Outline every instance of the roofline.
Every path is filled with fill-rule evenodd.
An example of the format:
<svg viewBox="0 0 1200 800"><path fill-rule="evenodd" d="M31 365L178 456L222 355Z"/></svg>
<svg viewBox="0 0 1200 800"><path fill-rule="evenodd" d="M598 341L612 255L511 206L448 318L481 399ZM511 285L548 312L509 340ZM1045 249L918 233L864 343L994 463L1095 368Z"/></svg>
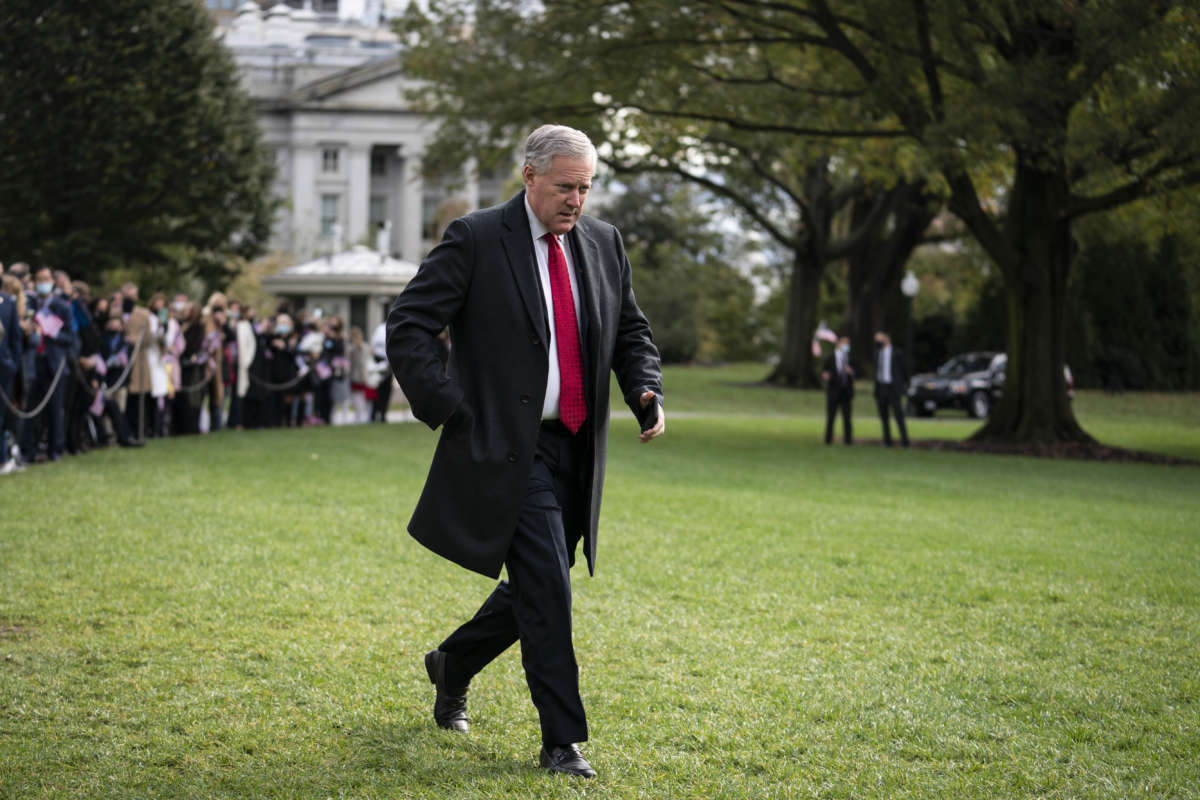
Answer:
<svg viewBox="0 0 1200 800"><path fill-rule="evenodd" d="M287 98L296 103L323 99L339 92L354 88L402 72L399 55L382 57L310 82L294 88Z"/></svg>

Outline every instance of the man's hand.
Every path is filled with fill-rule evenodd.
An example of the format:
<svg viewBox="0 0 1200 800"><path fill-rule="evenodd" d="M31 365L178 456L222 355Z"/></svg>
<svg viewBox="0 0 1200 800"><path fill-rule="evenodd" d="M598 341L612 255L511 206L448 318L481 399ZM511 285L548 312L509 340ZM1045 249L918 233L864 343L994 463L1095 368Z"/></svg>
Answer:
<svg viewBox="0 0 1200 800"><path fill-rule="evenodd" d="M651 403L655 403L657 407L657 421L654 426L640 433L640 442L645 443L662 435L665 431L665 416L661 405L657 405L656 396L655 391L647 391L640 396L640 403L643 408L647 408Z"/></svg>

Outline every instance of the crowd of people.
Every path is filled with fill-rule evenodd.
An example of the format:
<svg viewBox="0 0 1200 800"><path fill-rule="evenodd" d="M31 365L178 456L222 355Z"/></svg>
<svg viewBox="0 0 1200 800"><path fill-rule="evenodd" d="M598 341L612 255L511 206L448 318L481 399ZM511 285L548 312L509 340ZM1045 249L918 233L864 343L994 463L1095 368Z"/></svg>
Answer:
<svg viewBox="0 0 1200 800"><path fill-rule="evenodd" d="M65 271L16 263L0 272L0 475L35 463L106 446L141 447L148 438L209 433L217 430L385 422L393 383L386 361L383 324L367 340L359 327L348 327L341 318L293 308L286 300L266 315L217 291L201 304L182 292L170 297L158 290L145 299L131 282L109 295L93 295L87 283L72 280Z"/></svg>

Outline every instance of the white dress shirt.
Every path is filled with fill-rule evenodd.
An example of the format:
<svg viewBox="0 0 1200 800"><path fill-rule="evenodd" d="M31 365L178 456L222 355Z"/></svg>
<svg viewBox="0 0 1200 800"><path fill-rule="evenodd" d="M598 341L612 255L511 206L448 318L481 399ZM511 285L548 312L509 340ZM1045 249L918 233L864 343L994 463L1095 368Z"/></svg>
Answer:
<svg viewBox="0 0 1200 800"><path fill-rule="evenodd" d="M890 373L892 348L890 344L880 349L880 356L879 367L877 371L877 382L889 384L893 381Z"/></svg>
<svg viewBox="0 0 1200 800"><path fill-rule="evenodd" d="M560 415L559 402L561 381L558 360L554 311L549 272L549 245L542 237L549 232L535 215L526 198L525 206L532 236L542 292L549 325L550 337L548 343L548 376L542 414L542 419L558 419ZM558 240L567 264L578 327L580 318L580 299L578 281L571 251L565 235L558 235Z"/></svg>

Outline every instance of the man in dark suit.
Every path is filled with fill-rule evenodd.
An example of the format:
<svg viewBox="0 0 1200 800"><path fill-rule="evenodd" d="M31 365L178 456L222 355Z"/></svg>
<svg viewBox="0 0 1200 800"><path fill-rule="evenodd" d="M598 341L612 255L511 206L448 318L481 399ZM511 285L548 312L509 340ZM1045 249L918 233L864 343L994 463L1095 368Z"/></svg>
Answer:
<svg viewBox="0 0 1200 800"><path fill-rule="evenodd" d="M902 399L908 380L902 356L892 345L889 334L879 330L874 337L877 350L874 390L874 394L882 425L884 446L892 447L889 413L894 414L899 431L902 447L910 447L902 404Z"/></svg>
<svg viewBox="0 0 1200 800"><path fill-rule="evenodd" d="M28 408L35 408L47 400L40 414L26 422L22 434L21 451L25 460L32 463L36 458L41 431L45 430L47 437L47 451L50 462L61 459L65 443L64 404L70 359L77 357L77 343L71 309L67 300L54 293L54 275L48 267L41 267L35 274L36 299L34 320L38 328L31 341L36 353L33 386L26 404Z"/></svg>
<svg viewBox="0 0 1200 800"><path fill-rule="evenodd" d="M843 424L844 443L848 445L852 444L852 402L854 394L854 371L850 361L850 346L848 337L843 336L838 339L834 353L827 357L823 365L822 380L826 382L827 415L824 441L827 445L832 443L834 422L837 411L841 409Z"/></svg>
<svg viewBox="0 0 1200 800"><path fill-rule="evenodd" d="M17 298L0 291L0 390L5 395L0 400L0 474L6 473L12 470L16 464L10 464L10 448L6 434L6 420L16 418L8 406L13 397L13 386L21 364L21 347L24 333L20 325Z"/></svg>
<svg viewBox="0 0 1200 800"><path fill-rule="evenodd" d="M467 731L466 692L469 680L518 639L529 690L540 719L542 742L539 764L550 771L585 777L596 775L577 747L588 735L572 641L570 568L580 539L590 572L594 572L609 419L609 371L614 371L626 403L640 421L642 443L665 432L659 355L633 293L630 267L618 230L581 212L595 171L596 153L585 133L549 124L534 131L525 142L524 190L506 203L455 220L388 313L387 356L416 417L442 432L425 486L408 527L425 547L465 567L496 579L504 566L508 572L477 613L424 658L435 692L434 719L443 728ZM448 371L439 360L438 333L448 326L451 340Z"/></svg>

